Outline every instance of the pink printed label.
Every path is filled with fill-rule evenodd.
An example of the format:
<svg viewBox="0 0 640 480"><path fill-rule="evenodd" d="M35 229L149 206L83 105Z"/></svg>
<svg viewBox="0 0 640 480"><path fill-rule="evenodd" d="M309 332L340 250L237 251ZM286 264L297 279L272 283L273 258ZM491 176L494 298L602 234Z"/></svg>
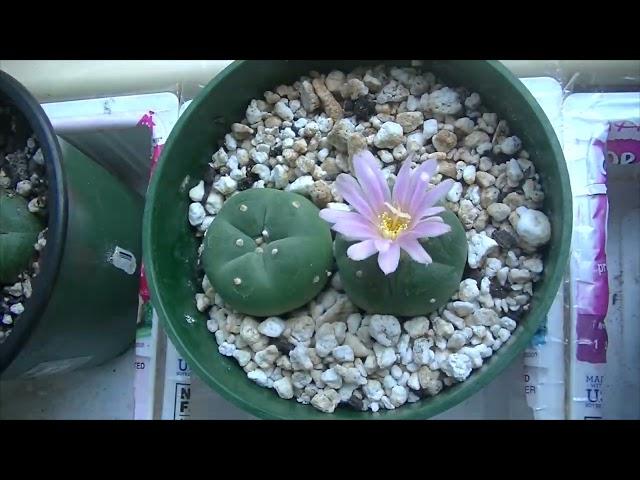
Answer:
<svg viewBox="0 0 640 480"><path fill-rule="evenodd" d="M153 128L155 124L153 120L153 116L155 112L151 111L147 112L149 113L143 115L140 120L139 119L138 125L140 125L148 127L151 131L153 134Z"/></svg>
<svg viewBox="0 0 640 480"><path fill-rule="evenodd" d="M154 128L156 125L153 119L154 111L150 111L142 117L137 124L140 125L145 126L150 129L152 136L153 146L151 158L150 178L152 176L163 149L163 145L158 143L154 134L155 132ZM139 294L145 304L150 301L150 297L147 280L146 278L144 264L141 264Z"/></svg>
<svg viewBox="0 0 640 480"><path fill-rule="evenodd" d="M610 122L607 143L607 162L611 164L617 164L624 165L636 163L640 163L640 119L636 122L629 120Z"/></svg>
<svg viewBox="0 0 640 480"><path fill-rule="evenodd" d="M608 200L606 195L592 195L579 204L576 214L577 225L591 225L594 231L591 240L590 250L592 266L591 274L586 278L579 278L576 285L577 323L576 327L577 339L577 359L592 364L606 363L606 354L608 343L605 319L608 312L609 292L606 253L606 240L608 209ZM607 183L606 164L626 165L640 162L640 119L615 121L609 123L606 139L602 138L595 139L589 152L589 165L597 171L595 178L596 183Z"/></svg>
<svg viewBox="0 0 640 480"><path fill-rule="evenodd" d="M596 315L582 314L578 313L576 331L578 339L577 350L577 359L589 363L606 363L606 356L608 344L608 338L603 315Z"/></svg>
<svg viewBox="0 0 640 480"><path fill-rule="evenodd" d="M140 273L140 281L139 294L145 304L150 301L150 296L148 288L148 285L145 273L144 265L142 263Z"/></svg>
<svg viewBox="0 0 640 480"><path fill-rule="evenodd" d="M584 261L588 261L592 267L588 273L578 273L576 284L576 330L577 338L576 355L578 360L594 364L606 362L606 353L608 342L605 320L608 311L609 293L606 253L606 239L608 212L608 199L606 194L596 194L581 199L576 207L576 225L590 226L593 230L593 234L584 239ZM593 141L589 153L588 161L595 174L595 184L606 183L606 171L605 167L606 147L605 139L601 137Z"/></svg>

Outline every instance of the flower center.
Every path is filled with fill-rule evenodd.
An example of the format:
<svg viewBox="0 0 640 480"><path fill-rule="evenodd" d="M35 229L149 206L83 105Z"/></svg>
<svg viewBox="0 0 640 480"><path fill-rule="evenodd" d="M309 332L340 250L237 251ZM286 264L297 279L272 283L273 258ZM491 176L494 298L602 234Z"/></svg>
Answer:
<svg viewBox="0 0 640 480"><path fill-rule="evenodd" d="M388 212L384 212L378 216L379 222L378 227L381 234L385 239L395 240L403 231L407 229L412 217L409 214L402 211L385 202L385 204L389 210Z"/></svg>

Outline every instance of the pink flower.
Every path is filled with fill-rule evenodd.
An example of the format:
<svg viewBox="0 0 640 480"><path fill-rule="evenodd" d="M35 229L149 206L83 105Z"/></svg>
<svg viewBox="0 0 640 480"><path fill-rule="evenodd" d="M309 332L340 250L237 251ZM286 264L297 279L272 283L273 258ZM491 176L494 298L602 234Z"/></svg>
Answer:
<svg viewBox="0 0 640 480"><path fill-rule="evenodd" d="M366 150L354 155L353 162L356 178L346 174L339 175L335 181L338 192L355 211L345 211L327 208L320 211L321 218L333 224L332 229L344 235L347 240L360 240L348 248L347 254L352 260L359 261L378 253L378 265L387 276L398 268L401 248L415 261L424 264L428 264L433 261L418 240L422 238L440 236L450 231L450 227L437 215L446 209L435 205L448 193L453 184L453 180L448 179L429 189L429 180L436 173L437 165L436 160L429 160L412 170L410 157L404 162L398 174L392 193L373 155Z"/></svg>

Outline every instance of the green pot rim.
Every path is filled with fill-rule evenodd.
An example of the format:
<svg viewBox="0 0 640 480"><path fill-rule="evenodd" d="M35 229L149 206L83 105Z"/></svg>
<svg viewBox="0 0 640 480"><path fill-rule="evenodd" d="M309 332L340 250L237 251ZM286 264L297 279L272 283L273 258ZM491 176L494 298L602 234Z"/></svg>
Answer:
<svg viewBox="0 0 640 480"><path fill-rule="evenodd" d="M158 181L165 167L165 160L170 154L174 143L178 141L188 125L190 116L211 92L233 72L249 61L237 60L232 63L207 84L177 121L165 145L149 187L143 222L143 259L153 305L171 341L196 374L224 398L249 413L263 419L305 419L305 415L281 416L239 395L207 370L189 350L177 332L166 310L162 295L157 286L154 258L151 254L153 241L150 235L156 196L160 193L158 189ZM349 411L351 419L392 419L396 420L425 419L446 411L470 397L492 381L527 347L545 318L555 295L545 295L537 300L535 307L527 314L527 322L518 326L521 331L499 350L500 355L493 357L479 369L475 370L466 381L446 388L438 395L395 410L376 413ZM572 199L569 177L563 153L553 128L539 104L525 86L500 61L486 60L488 64L509 83L524 99L549 139L553 152L559 163L558 167L561 185L566 186L560 193L563 206L560 222L564 226L559 246L560 252L559 257L568 260L572 227ZM567 265L547 270L552 272L546 279L547 291L558 291ZM327 419L340 419L337 414L321 414ZM295 401L281 399L274 393L274 401L289 402ZM305 405L308 409L316 411L308 414L319 413L310 405ZM239 369L237 373L245 374ZM212 350L212 355L218 354Z"/></svg>

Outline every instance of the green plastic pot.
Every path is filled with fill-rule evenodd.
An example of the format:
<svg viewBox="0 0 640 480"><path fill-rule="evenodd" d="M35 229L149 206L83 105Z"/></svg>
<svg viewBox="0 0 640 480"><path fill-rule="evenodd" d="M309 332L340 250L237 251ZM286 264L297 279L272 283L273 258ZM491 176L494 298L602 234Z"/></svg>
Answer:
<svg viewBox="0 0 640 480"><path fill-rule="evenodd" d="M8 338L0 346L0 378L7 379L48 375L98 365L120 354L132 345L135 338L141 249L141 221L144 201L90 157L56 135L46 114L33 96L15 79L0 70L0 97L17 108L37 137L44 158L49 185L48 200L49 211L47 241L40 260L40 273L32 281L33 295L24 303L25 311L18 319ZM117 247L124 250L119 262L112 259ZM131 252L136 259L135 271L127 256Z"/></svg>
<svg viewBox="0 0 640 480"><path fill-rule="evenodd" d="M143 233L144 261L153 303L170 338L196 374L225 398L254 415L266 419L426 419L455 406L485 386L507 367L528 344L545 318L559 288L568 259L572 224L572 209L569 179L561 147L547 118L538 104L522 83L497 61L424 61L424 69L433 72L449 85L462 85L480 94L484 103L510 124L534 159L546 190L545 207L552 225L552 236L545 253L545 270L542 280L536 284L531 310L521 321L508 342L465 381L445 390L438 395L395 410L372 413L339 408L332 414L321 413L311 406L279 398L273 390L260 387L251 381L234 360L218 354L215 337L206 330L206 316L195 309L194 295L200 289L196 273L197 242L187 222L188 197L186 192L201 179L212 154L233 123L242 119L249 101L282 84L290 84L311 70L327 73L334 68L348 71L356 67L382 63L408 67L408 62L388 60L382 61L315 60L311 61L236 61L211 81L180 118L169 137L151 183L145 210ZM186 321L187 316L197 319L192 323Z"/></svg>

